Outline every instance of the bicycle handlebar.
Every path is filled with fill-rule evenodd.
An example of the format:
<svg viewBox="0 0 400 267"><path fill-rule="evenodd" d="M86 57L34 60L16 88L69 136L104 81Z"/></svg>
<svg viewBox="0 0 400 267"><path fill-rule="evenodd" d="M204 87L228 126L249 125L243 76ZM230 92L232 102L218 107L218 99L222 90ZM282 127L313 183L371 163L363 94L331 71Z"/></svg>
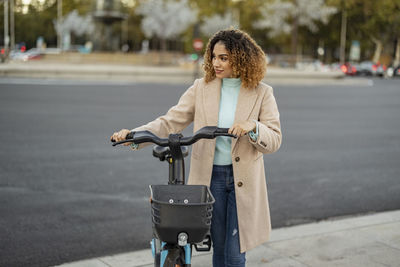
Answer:
<svg viewBox="0 0 400 267"><path fill-rule="evenodd" d="M180 146L186 146L191 145L201 139L212 139L218 136L227 136L237 138L237 136L228 133L229 128L219 128L215 126L205 126L197 131L193 136L183 137L181 134L178 141ZM113 146L129 142L134 142L132 143L139 144L149 142L156 144L160 146L165 147L169 146L170 142L170 138L161 138L155 135L149 131L140 131L136 132L132 131L126 136L126 140L121 141L117 142L113 142Z"/></svg>

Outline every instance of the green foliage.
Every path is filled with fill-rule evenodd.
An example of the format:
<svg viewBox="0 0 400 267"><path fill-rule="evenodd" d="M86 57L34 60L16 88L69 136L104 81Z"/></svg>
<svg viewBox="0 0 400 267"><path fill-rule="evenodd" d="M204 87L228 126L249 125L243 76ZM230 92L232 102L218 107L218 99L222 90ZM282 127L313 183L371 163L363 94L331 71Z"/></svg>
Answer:
<svg viewBox="0 0 400 267"><path fill-rule="evenodd" d="M349 46L352 40L358 40L361 45L362 58L367 59L371 59L373 53L375 48L375 41L383 42L385 46L385 53L391 54L393 50L393 45L396 39L400 37L400 0L382 0L378 1L370 0L330 0L329 3L339 8L341 11L346 10L347 14L347 44L346 49L349 50ZM329 37L335 40L340 33L341 12L330 21L330 23L325 30L332 30L337 29L338 33Z"/></svg>
<svg viewBox="0 0 400 267"><path fill-rule="evenodd" d="M16 44L24 42L28 49L36 46L36 41L39 36L43 37L48 46L56 47L57 43L57 35L54 28L54 22L57 18L57 0L48 0L42 1L36 0L32 0L28 6L24 6L22 0L15 0L15 40ZM62 5L63 15L67 14L75 9L81 14L85 14L92 9L92 0L64 0ZM4 16L4 7L2 3L0 6L1 12L1 20L0 24L3 40Z"/></svg>
<svg viewBox="0 0 400 267"><path fill-rule="evenodd" d="M314 33L304 27L299 27L299 46L305 54L316 56L316 48L321 45L326 49L325 60L330 61L338 60L338 52L340 41L340 34L342 11L347 10L347 41L346 49L348 53L352 39L360 42L363 59L369 59L374 52L376 39L384 43L385 53L393 53L394 41L400 37L400 0L326 0L326 4L335 7L340 11L331 17L328 24L317 23L318 31ZM261 18L260 7L267 0L244 0L240 1L226 0L190 0L191 5L199 10L199 24L216 13L221 15L229 12L240 19L240 27L251 35L263 48L267 53L290 53L291 35L268 37L268 29L261 30L253 27L254 22ZM39 36L43 36L48 46L56 46L57 36L54 27L54 22L57 18L57 0L32 0L28 7L23 6L22 0L15 0L15 43L25 42L28 48L34 47ZM121 11L129 16L126 22L114 24L115 31L121 32L122 40L121 44L128 43L131 49L138 51L145 37L140 27L142 17L135 14L138 1L132 1L127 6L128 1L123 1L121 5ZM77 9L80 15L85 15L93 10L95 0L63 0L63 15ZM194 26L188 28L177 40L170 40L170 47L188 53L193 53L192 42L195 33ZM4 4L0 1L0 45L3 41ZM199 35L206 45L207 37ZM152 45L157 43L157 38L151 40Z"/></svg>

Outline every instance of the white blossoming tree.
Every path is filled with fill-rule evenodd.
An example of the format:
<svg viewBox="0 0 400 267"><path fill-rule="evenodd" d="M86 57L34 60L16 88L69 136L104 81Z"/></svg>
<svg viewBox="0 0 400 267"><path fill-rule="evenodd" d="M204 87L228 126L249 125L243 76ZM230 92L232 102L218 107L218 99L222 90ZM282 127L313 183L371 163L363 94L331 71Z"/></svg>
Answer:
<svg viewBox="0 0 400 267"><path fill-rule="evenodd" d="M320 21L325 24L328 23L329 17L337 12L337 8L325 5L325 0L275 0L269 2L260 9L264 19L255 22L253 27L260 28L266 28L270 29L269 35L272 37L282 34L292 34L292 53L295 54L297 49L297 44L298 28L301 26L306 26L311 32L316 32L318 28L315 22Z"/></svg>
<svg viewBox="0 0 400 267"><path fill-rule="evenodd" d="M59 24L55 19L54 24L57 33L62 34L63 44L63 49L69 49L71 41L71 33L73 33L77 36L81 36L84 34L89 34L89 35L93 33L95 28L92 19L90 15L83 16L79 16L77 10L74 10L62 18L61 22Z"/></svg>
<svg viewBox="0 0 400 267"><path fill-rule="evenodd" d="M232 14L228 12L227 14L221 15L217 14L207 18L202 24L200 27L200 31L205 35L207 36L211 36L219 30L231 27L237 28L239 27L239 23L233 18Z"/></svg>
<svg viewBox="0 0 400 267"><path fill-rule="evenodd" d="M166 40L177 37L178 35L182 33L192 24L197 21L197 10L189 6L188 0L144 0L146 1L141 1L139 6L136 10L137 14L143 15L143 18L141 26L143 33L149 38L155 36L161 39L161 47L164 52L166 49Z"/></svg>

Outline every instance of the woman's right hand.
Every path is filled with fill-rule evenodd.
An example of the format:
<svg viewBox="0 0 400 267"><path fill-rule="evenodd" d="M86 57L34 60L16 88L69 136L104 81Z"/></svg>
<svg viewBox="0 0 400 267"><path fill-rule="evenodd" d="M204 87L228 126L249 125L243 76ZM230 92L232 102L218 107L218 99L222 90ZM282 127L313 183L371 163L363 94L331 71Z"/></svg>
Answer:
<svg viewBox="0 0 400 267"><path fill-rule="evenodd" d="M110 139L113 142L117 142L121 141L126 140L126 136L127 136L129 132L130 134L130 130L126 129L122 129L118 132L114 132ZM132 144L132 142L128 142L123 144L124 146L128 146Z"/></svg>

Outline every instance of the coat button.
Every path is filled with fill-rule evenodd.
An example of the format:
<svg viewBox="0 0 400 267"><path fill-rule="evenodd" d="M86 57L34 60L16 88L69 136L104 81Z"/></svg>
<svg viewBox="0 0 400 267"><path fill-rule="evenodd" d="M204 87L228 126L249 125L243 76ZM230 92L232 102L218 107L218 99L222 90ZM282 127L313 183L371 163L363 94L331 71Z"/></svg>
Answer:
<svg viewBox="0 0 400 267"><path fill-rule="evenodd" d="M235 160L237 162L241 161L240 160L240 157L236 157Z"/></svg>
<svg viewBox="0 0 400 267"><path fill-rule="evenodd" d="M237 185L238 187L242 187L243 185L243 183L242 182L238 182Z"/></svg>

